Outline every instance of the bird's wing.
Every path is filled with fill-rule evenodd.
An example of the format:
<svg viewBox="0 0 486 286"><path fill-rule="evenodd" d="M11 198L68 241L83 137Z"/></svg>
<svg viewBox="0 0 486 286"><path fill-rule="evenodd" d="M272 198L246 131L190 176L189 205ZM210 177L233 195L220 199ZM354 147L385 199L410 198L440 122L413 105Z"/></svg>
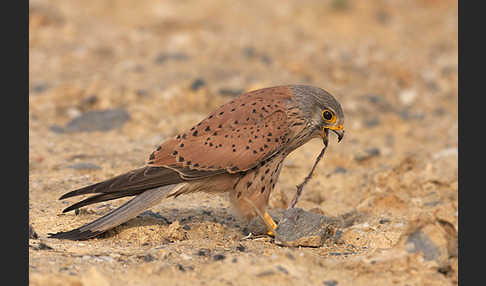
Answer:
<svg viewBox="0 0 486 286"><path fill-rule="evenodd" d="M187 132L165 142L151 154L149 161L146 166L128 172L107 180L84 187L64 194L60 199L87 194L97 194L70 206L62 211L65 212L95 203L124 197L137 195L147 190L162 186L180 183L189 180L200 179L227 172L232 173L248 170L269 158L283 146L289 138L289 130L286 113L285 104L292 95L287 87L278 87L265 89L247 93L224 105L219 108Z"/></svg>
<svg viewBox="0 0 486 286"><path fill-rule="evenodd" d="M186 132L178 135L160 146L151 155L148 162L148 166L168 167L179 172L184 179L197 179L209 173L216 172L238 173L250 169L270 158L284 146L292 138L286 113L288 101L292 95L287 88L279 88L270 88L244 94L217 109L199 123Z"/></svg>

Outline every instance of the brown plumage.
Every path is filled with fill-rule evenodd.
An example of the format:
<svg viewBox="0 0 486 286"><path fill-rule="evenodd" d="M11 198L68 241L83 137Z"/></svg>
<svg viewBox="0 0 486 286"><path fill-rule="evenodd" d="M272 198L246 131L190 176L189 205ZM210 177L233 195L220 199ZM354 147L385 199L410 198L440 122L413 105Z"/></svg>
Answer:
<svg viewBox="0 0 486 286"><path fill-rule="evenodd" d="M197 124L188 130L162 143L150 156L146 165L121 175L65 194L59 199L88 194L95 194L67 208L64 213L90 204L128 196L136 196L114 211L90 223L71 231L51 234L51 237L76 240L91 238L128 220L167 197L202 191L216 193L229 191L232 204L243 217L250 219L256 215L260 215L267 225L271 234L276 225L267 214L266 208L270 194L277 182L283 161L288 154L313 138L320 137L327 140L328 130L336 132L340 141L343 135L344 114L341 107L334 97L322 89L315 87L300 85L291 85L266 88L245 93L218 108Z"/></svg>

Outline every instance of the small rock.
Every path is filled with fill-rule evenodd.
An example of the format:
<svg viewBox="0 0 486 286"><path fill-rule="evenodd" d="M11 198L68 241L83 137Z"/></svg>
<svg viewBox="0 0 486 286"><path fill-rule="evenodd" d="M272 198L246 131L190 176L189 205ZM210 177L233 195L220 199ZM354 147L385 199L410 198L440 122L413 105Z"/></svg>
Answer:
<svg viewBox="0 0 486 286"><path fill-rule="evenodd" d="M77 163L70 165L68 165L67 168L70 168L80 170L100 170L101 168L101 167L95 164L84 162L79 162L81 163Z"/></svg>
<svg viewBox="0 0 486 286"><path fill-rule="evenodd" d="M440 254L440 250L438 246L435 245L425 233L419 229L412 233L408 236L407 241L406 250L411 253L416 252L423 252L425 260L433 260L438 258Z"/></svg>
<svg viewBox="0 0 486 286"><path fill-rule="evenodd" d="M189 57L187 54L183 53L161 53L156 57L155 62L157 64L162 64L170 60L179 61L183 61L189 59Z"/></svg>
<svg viewBox="0 0 486 286"><path fill-rule="evenodd" d="M275 243L290 246L321 247L326 239L333 236L334 229L329 226L329 219L322 215L305 211L299 208L292 208L284 211L281 219L276 230Z"/></svg>
<svg viewBox="0 0 486 286"><path fill-rule="evenodd" d="M407 108L397 112L402 119L407 120L411 119L416 120L421 120L425 117L423 113L419 112L415 112L411 111Z"/></svg>
<svg viewBox="0 0 486 286"><path fill-rule="evenodd" d="M142 256L143 261L146 262L150 262L156 259L155 258L153 255L149 254Z"/></svg>
<svg viewBox="0 0 486 286"><path fill-rule="evenodd" d="M48 89L50 87L45 83L38 83L32 86L32 91L35 93L42 93Z"/></svg>
<svg viewBox="0 0 486 286"><path fill-rule="evenodd" d="M372 148L366 149L364 152L356 154L354 158L356 161L361 162L380 155L380 149L374 147Z"/></svg>
<svg viewBox="0 0 486 286"><path fill-rule="evenodd" d="M384 25L389 23L390 18L390 14L383 10L379 10L375 15L376 20L380 23Z"/></svg>
<svg viewBox="0 0 486 286"><path fill-rule="evenodd" d="M339 166L338 167L337 166L333 172L335 174L342 174L347 173L347 169L343 167Z"/></svg>
<svg viewBox="0 0 486 286"><path fill-rule="evenodd" d="M390 219L386 218L382 218L384 219L380 219L379 222L381 224L389 223L390 221Z"/></svg>
<svg viewBox="0 0 486 286"><path fill-rule="evenodd" d="M211 252L210 249L205 248L203 248L201 249L197 252L198 257L199 256L210 256Z"/></svg>
<svg viewBox="0 0 486 286"><path fill-rule="evenodd" d="M242 252L246 251L246 247L241 244L239 244L236 248L237 250Z"/></svg>
<svg viewBox="0 0 486 286"><path fill-rule="evenodd" d="M267 271L263 271L255 275L258 277L261 277L273 275L275 274L275 271L271 270L265 270Z"/></svg>
<svg viewBox="0 0 486 286"><path fill-rule="evenodd" d="M50 250L54 249L43 242L40 242L38 245L33 247L33 249L38 250Z"/></svg>
<svg viewBox="0 0 486 286"><path fill-rule="evenodd" d="M198 90L202 87L206 85L206 82L201 78L197 78L196 81L195 79L191 85L191 89L194 91L197 91Z"/></svg>
<svg viewBox="0 0 486 286"><path fill-rule="evenodd" d="M253 47L246 47L242 50L242 54L246 57L251 58L255 57L257 53L256 54L256 49Z"/></svg>
<svg viewBox="0 0 486 286"><path fill-rule="evenodd" d="M177 267L179 271L184 272L185 272L185 270L183 266L184 265L178 264L177 263Z"/></svg>
<svg viewBox="0 0 486 286"><path fill-rule="evenodd" d="M243 89L242 89L222 88L218 90L219 94L221 94L223 96L237 96L245 92L244 91Z"/></svg>
<svg viewBox="0 0 486 286"><path fill-rule="evenodd" d="M90 111L86 112L75 118L64 127L65 128L55 125L51 127L51 131L59 133L91 132L94 131L108 131L120 127L127 121L131 118L128 112L122 109L109 109L107 110L102 110Z"/></svg>
<svg viewBox="0 0 486 286"><path fill-rule="evenodd" d="M145 97L149 95L149 92L147 90L143 89L137 89L135 92L136 95L141 97Z"/></svg>
<svg viewBox="0 0 486 286"><path fill-rule="evenodd" d="M326 286L334 286L338 285L338 281L334 280L326 280L328 281L324 281L323 284Z"/></svg>
<svg viewBox="0 0 486 286"><path fill-rule="evenodd" d="M381 123L379 118L370 118L372 119L368 119L364 120L364 125L368 127L373 127L377 126Z"/></svg>
<svg viewBox="0 0 486 286"><path fill-rule="evenodd" d="M152 212L154 211L148 210L150 211L146 211L140 214L139 216L147 216L158 219L165 220L163 221L167 223L167 225L173 224L167 218L157 213Z"/></svg>
<svg viewBox="0 0 486 286"><path fill-rule="evenodd" d="M226 257L222 254L217 254L213 256L213 259L216 261L224 260L225 258Z"/></svg>
<svg viewBox="0 0 486 286"><path fill-rule="evenodd" d="M285 274L289 274L289 272L283 267L279 265L278 264L276 268L281 272Z"/></svg>

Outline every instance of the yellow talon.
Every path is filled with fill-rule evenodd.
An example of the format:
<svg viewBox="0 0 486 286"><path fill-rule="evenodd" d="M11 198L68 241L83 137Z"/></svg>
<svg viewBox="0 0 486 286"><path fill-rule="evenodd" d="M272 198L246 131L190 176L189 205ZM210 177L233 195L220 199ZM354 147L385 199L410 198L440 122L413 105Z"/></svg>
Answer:
<svg viewBox="0 0 486 286"><path fill-rule="evenodd" d="M258 215L263 221L267 228L267 234L271 236L275 236L275 231L277 227L277 225L267 211L264 212L264 214L258 209L252 201L247 198L244 198L248 204L252 206L255 210Z"/></svg>
<svg viewBox="0 0 486 286"><path fill-rule="evenodd" d="M265 212L262 219L267 227L267 234L271 236L275 236L275 231L277 227L277 225L272 218L267 212Z"/></svg>

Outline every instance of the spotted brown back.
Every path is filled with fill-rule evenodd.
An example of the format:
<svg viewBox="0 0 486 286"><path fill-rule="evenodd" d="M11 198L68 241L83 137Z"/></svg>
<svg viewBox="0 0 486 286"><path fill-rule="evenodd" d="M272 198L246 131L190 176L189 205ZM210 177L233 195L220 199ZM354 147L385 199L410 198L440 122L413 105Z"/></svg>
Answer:
<svg viewBox="0 0 486 286"><path fill-rule="evenodd" d="M255 91L244 94L217 109L196 125L186 132L180 134L160 146L151 154L148 165L153 166L167 166L181 170L216 171L225 171L231 173L248 170L277 152L289 139L290 133L287 120L287 105L292 96L291 92L288 87L275 87Z"/></svg>

